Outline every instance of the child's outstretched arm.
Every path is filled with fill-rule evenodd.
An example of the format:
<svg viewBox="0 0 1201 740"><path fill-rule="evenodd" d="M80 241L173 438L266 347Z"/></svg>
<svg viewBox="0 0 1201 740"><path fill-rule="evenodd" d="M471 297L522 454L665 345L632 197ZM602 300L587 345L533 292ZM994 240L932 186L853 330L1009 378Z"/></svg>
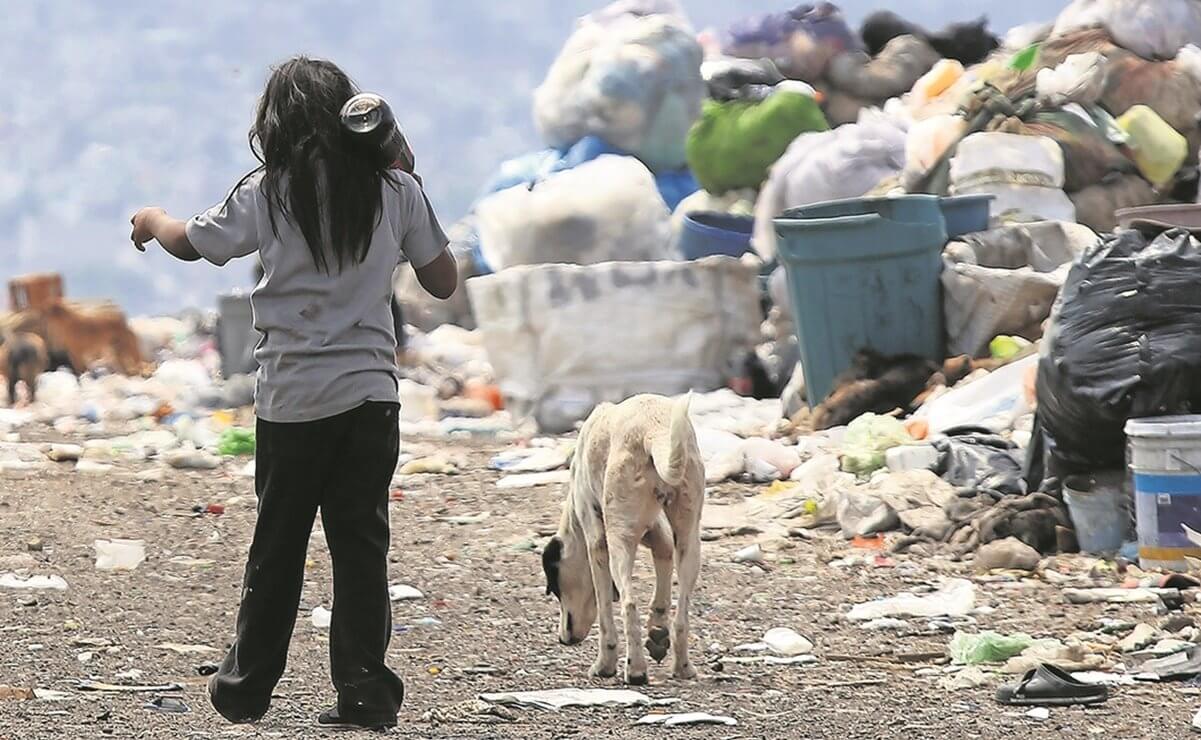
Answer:
<svg viewBox="0 0 1201 740"><path fill-rule="evenodd" d="M145 243L152 240L157 240L166 252L183 261L196 261L202 258L192 245L187 235L185 222L171 217L162 208L148 207L139 210L131 219L133 227L131 238L138 251L145 251Z"/></svg>

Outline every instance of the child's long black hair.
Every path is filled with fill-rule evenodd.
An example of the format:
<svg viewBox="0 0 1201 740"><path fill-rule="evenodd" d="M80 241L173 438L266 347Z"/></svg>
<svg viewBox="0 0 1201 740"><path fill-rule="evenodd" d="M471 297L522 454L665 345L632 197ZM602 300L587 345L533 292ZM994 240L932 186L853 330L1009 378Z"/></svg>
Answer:
<svg viewBox="0 0 1201 740"><path fill-rule="evenodd" d="M278 238L277 216L281 216L298 227L319 270L330 272L330 256L339 271L348 264L360 264L366 257L383 206L381 182L398 183L379 157L357 145L341 125L340 114L343 105L359 91L349 77L332 62L297 56L274 69L258 105L255 122L249 133L250 148L261 164L252 174L263 172L261 187L268 202L272 230Z"/></svg>

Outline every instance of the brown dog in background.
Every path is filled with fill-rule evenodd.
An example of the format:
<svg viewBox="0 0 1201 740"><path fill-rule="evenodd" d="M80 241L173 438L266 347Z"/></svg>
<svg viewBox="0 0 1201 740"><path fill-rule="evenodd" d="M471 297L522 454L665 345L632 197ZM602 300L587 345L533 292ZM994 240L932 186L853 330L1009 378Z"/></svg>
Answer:
<svg viewBox="0 0 1201 740"><path fill-rule="evenodd" d="M36 401L37 377L48 370L49 358L45 343L41 338L35 334L20 332L0 332L0 370L7 380L8 402L10 406L15 405L17 398L17 387L19 382L24 381L30 402Z"/></svg>

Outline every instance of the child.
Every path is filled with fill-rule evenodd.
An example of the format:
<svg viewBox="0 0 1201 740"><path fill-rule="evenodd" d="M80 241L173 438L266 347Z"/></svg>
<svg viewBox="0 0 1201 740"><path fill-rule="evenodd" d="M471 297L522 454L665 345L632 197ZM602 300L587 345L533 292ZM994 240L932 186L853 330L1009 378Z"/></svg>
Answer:
<svg viewBox="0 0 1201 740"><path fill-rule="evenodd" d="M320 509L334 569L334 599L330 641L331 674L338 694L337 706L319 715L319 724L383 729L395 726L403 695L403 683L384 663L392 629L387 574L389 540L388 493L399 446L396 338L390 308L393 272L404 255L427 291L443 300L454 293L457 275L445 236L416 178L397 169L341 125L340 110L359 91L334 63L296 57L274 70L260 101L249 141L261 165L242 180L224 202L184 223L158 208L141 209L133 218L132 241L140 251L152 239L181 261L207 260L217 265L257 252L266 272L251 296L258 343L256 492L258 516L246 570L234 644L210 684L212 706L232 723L252 723L263 717L284 667L301 594L307 546L316 512Z"/></svg>

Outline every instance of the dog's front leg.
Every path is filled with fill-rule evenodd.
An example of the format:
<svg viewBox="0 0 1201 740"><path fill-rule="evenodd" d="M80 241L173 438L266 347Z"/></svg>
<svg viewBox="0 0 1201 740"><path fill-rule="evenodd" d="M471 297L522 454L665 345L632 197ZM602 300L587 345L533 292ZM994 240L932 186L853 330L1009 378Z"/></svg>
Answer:
<svg viewBox="0 0 1201 740"><path fill-rule="evenodd" d="M597 602L599 631L598 656L590 671L591 677L610 678L617 674L617 637L612 605L612 585L609 556L605 536L602 532L594 541L589 542L589 564L591 569L592 581Z"/></svg>
<svg viewBox="0 0 1201 740"><path fill-rule="evenodd" d="M648 669L642 643L641 626L639 621L637 604L633 592L633 571L635 558L641 537L628 532L610 532L611 558L612 575L620 593L627 647L626 658L626 683L630 685L646 685L648 681L647 673Z"/></svg>

